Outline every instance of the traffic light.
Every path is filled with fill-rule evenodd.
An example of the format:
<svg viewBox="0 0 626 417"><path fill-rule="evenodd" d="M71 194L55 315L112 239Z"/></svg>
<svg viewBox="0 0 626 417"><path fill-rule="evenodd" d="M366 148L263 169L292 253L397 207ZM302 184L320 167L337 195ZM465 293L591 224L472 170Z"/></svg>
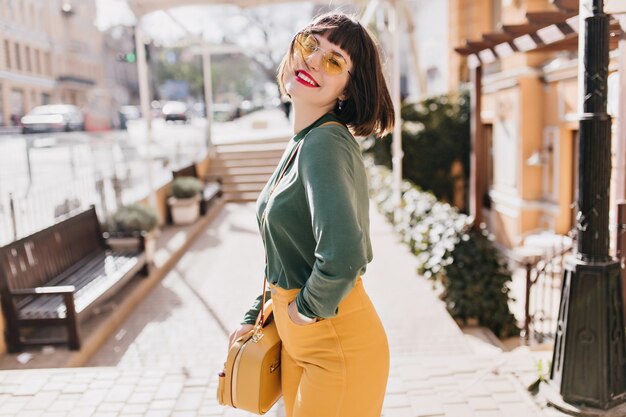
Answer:
<svg viewBox="0 0 626 417"><path fill-rule="evenodd" d="M125 54L125 61L129 63L135 63L137 59L135 51L133 51Z"/></svg>
<svg viewBox="0 0 626 417"><path fill-rule="evenodd" d="M136 58L136 53L133 49L133 51L125 53L119 53L117 56L117 60L123 62L131 63L132 64L136 63L137 57Z"/></svg>

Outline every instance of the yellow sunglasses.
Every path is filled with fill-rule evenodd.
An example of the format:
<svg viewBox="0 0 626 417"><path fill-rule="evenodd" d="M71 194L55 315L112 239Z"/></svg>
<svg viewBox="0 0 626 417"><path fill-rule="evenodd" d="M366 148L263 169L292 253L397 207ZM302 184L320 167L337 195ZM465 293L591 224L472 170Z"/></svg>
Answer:
<svg viewBox="0 0 626 417"><path fill-rule="evenodd" d="M298 54L305 61L318 52L322 52L322 68L328 75L339 75L347 71L351 75L350 71L348 69L348 64L344 57L337 52L332 51L328 52L320 48L318 40L313 34L306 32L301 32L296 35L294 45L294 52Z"/></svg>

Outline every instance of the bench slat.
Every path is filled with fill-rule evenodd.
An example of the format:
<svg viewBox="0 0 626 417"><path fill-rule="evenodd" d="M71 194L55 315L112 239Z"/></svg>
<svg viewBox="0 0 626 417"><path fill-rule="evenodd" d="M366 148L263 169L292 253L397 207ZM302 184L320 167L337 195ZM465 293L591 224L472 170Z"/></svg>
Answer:
<svg viewBox="0 0 626 417"><path fill-rule="evenodd" d="M123 256L116 254L96 258L86 265L82 269L61 284L66 285L72 285L76 286L75 298L76 312L79 313L96 300L118 281L122 279L139 263L137 256ZM65 318L66 311L62 298L58 296L38 297L20 309L20 319L47 318Z"/></svg>

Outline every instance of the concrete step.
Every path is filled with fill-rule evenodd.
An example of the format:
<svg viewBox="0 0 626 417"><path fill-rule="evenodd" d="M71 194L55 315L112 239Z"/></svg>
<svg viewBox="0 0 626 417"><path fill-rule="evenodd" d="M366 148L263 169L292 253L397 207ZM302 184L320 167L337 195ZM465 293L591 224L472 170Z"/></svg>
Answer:
<svg viewBox="0 0 626 417"><path fill-rule="evenodd" d="M285 144L292 138L289 136L270 136L272 137L259 138L255 138L251 140L244 140L234 141L226 143L216 144L215 147L218 148L224 147L225 148L232 146L248 145L257 144L268 144L281 143Z"/></svg>
<svg viewBox="0 0 626 417"><path fill-rule="evenodd" d="M271 175L274 171L276 166L266 166L264 167L214 167L216 168L210 167L207 174L214 175L218 175L224 177L228 176L247 175L264 175L262 174Z"/></svg>
<svg viewBox="0 0 626 417"><path fill-rule="evenodd" d="M272 159L279 159L282 157L284 150L256 150L250 151L242 150L244 151L230 152L224 152L216 154L215 159L218 159L222 161L229 160L242 160L265 159L265 158Z"/></svg>
<svg viewBox="0 0 626 417"><path fill-rule="evenodd" d="M237 192L235 193L224 193L223 197L226 202L255 202L259 196L259 192Z"/></svg>
<svg viewBox="0 0 626 417"><path fill-rule="evenodd" d="M266 183L269 179L271 175L265 174L258 175L247 175L227 176L222 179L222 184L226 185L229 184L257 183Z"/></svg>
<svg viewBox="0 0 626 417"><path fill-rule="evenodd" d="M266 183L237 183L235 184L223 184L222 189L223 193L250 192L255 192L260 193L264 187Z"/></svg>
<svg viewBox="0 0 626 417"><path fill-rule="evenodd" d="M224 160L220 159L211 159L211 167L216 168L220 168L225 167L229 168L234 167L244 167L267 166L272 166L276 167L280 161L280 157L276 158L264 158L242 159L228 159Z"/></svg>
<svg viewBox="0 0 626 417"><path fill-rule="evenodd" d="M244 152L276 151L284 151L287 145L288 141L282 142L260 143L245 143L227 144L219 145L215 146L215 150L217 154L235 153Z"/></svg>

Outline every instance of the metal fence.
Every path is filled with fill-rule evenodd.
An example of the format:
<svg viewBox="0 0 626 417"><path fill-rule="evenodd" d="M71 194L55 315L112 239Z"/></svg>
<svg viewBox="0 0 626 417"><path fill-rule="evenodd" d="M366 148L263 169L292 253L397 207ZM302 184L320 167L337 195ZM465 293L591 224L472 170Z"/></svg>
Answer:
<svg viewBox="0 0 626 417"><path fill-rule="evenodd" d="M0 202L0 246L49 226L71 215L81 211L94 204L101 213L103 209L101 196L98 192L96 178L88 174L82 176L69 182L39 187L33 187L25 194L20 195L9 193L2 196Z"/></svg>
<svg viewBox="0 0 626 417"><path fill-rule="evenodd" d="M52 225L68 217L85 210L93 204L101 221L105 221L111 213L123 204L123 195L129 192L125 188L127 180L120 180L116 178L99 178L94 174L83 174L80 178L64 183L31 188L26 194L19 195L12 193L0 195L0 246L4 245Z"/></svg>
<svg viewBox="0 0 626 417"><path fill-rule="evenodd" d="M573 245L567 239L562 241L538 247L530 245L522 247L511 255L511 259L524 271L524 281L522 335L526 343L542 343L554 338L557 325L562 281L564 270L564 258L572 253Z"/></svg>

